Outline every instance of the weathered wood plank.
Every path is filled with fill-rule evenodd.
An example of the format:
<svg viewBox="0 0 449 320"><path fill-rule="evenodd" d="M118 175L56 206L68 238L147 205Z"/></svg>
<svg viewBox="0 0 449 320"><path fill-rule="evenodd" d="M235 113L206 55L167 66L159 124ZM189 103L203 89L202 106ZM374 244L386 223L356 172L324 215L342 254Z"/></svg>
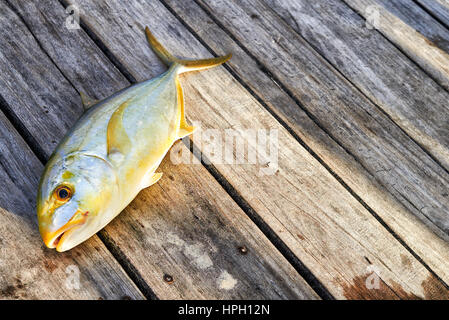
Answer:
<svg viewBox="0 0 449 320"><path fill-rule="evenodd" d="M26 126L32 135L47 154L51 153L61 138L61 132L65 132L74 122L82 111L82 107L76 98L77 92L43 53L31 35L19 20L6 5L1 5L0 10L0 24L3 26L0 31L0 41L2 41L1 60L1 76L0 80L1 94L10 105L19 106L14 111L15 116ZM50 121L34 121L44 116ZM23 99L23 94L22 90L28 94L27 99ZM61 101L67 108L61 108ZM19 60L17 57L17 52L21 53ZM60 96L61 100L56 100L55 96ZM42 83L47 84L42 89ZM27 66L36 66L31 69ZM34 88L40 88L39 92Z"/></svg>
<svg viewBox="0 0 449 320"><path fill-rule="evenodd" d="M14 129L1 111L0 113L0 178L2 185L0 196L0 299L117 299L124 298L143 299L142 295L115 260L96 236L91 239L84 246L60 255L46 249L40 238L35 213L35 192L43 166Z"/></svg>
<svg viewBox="0 0 449 320"><path fill-rule="evenodd" d="M390 194L391 189L384 186L390 177L378 170L382 157L377 163L377 158L367 158L365 152L360 152L356 149L351 150L357 157L365 161L363 167L357 160L334 141L298 107L296 102L277 86L276 80L272 80L267 74L263 72L264 68L253 59L193 1L177 1L167 0L167 4L188 25L199 35L204 42L218 54L233 52L233 58L227 63L232 69L257 95L261 97L279 118L289 125L292 130L328 164L331 169L335 172L411 247L440 277L449 283L449 245L435 234L413 215L420 214L419 209L412 206L404 207L401 202L409 204L408 199L415 197L415 192L404 194L405 198L397 198ZM402 176L395 175L391 181L408 185L408 181L404 181ZM339 33L334 36L326 37L325 42L332 43L333 39L343 36ZM302 29L307 30L307 19L301 19ZM345 16L340 7L336 6L336 13ZM351 29L349 33L357 39L357 32ZM325 21L321 21L319 28L325 28ZM292 8L289 12L293 15L297 11ZM313 14L313 10L305 10L309 14ZM323 10L321 14L325 17L327 11ZM278 73L281 79L289 80ZM314 24L314 32L319 27ZM370 45L364 43L363 48ZM386 154L387 159L392 155ZM384 130L389 130L387 125Z"/></svg>
<svg viewBox="0 0 449 320"><path fill-rule="evenodd" d="M432 76L445 88L449 90L449 34L448 30L434 19L411 0L399 0L395 1L383 0L343 0L368 21L387 38L398 46L410 57Z"/></svg>
<svg viewBox="0 0 449 320"><path fill-rule="evenodd" d="M440 283L376 221L374 217L360 204L312 157L291 136L280 124L221 67L212 71L193 74L182 80L185 90L188 113L192 119L201 120L205 128L223 130L227 128L273 128L278 129L279 149L279 169L274 176L260 176L259 166L214 164L219 171L277 233L335 296L343 298L370 297L408 298L410 292L419 296L433 297L447 293ZM127 70L138 80L146 79L151 72L147 67L136 67L142 59L142 55L152 55L141 32L146 23L168 49L176 54L192 57L205 57L208 53L194 37L158 2L131 1L124 5L116 1L110 1L107 5L93 1L68 1L81 7L85 24L107 47ZM364 281L374 266L387 286L383 286L384 290L367 290ZM222 3L221 6L236 10L235 4Z"/></svg>
<svg viewBox="0 0 449 320"><path fill-rule="evenodd" d="M447 27L449 27L449 2L446 0L415 0L421 5L432 14L439 19L441 23L442 23Z"/></svg>
<svg viewBox="0 0 449 320"><path fill-rule="evenodd" d="M139 196L102 234L113 248L121 252L153 290L159 298L201 298L292 299L314 299L319 298L287 261L229 196L201 165L191 166L176 166L166 161L161 169L165 176L158 184L142 192ZM49 1L10 1L25 20L53 61L57 61L58 66L77 90L92 93L101 99L111 93L111 87L123 87L129 85L128 81L122 76L82 30L68 30L62 27L66 16L62 6ZM63 97L55 93L54 97L61 108L65 107ZM163 278L166 273L174 278L174 284L166 283ZM248 254L242 255L238 249L239 245L248 248ZM33 121L48 122L49 118L44 116ZM152 57L155 64L162 69L161 63ZM77 56L82 57L82 63L78 63ZM69 98L76 100L76 92ZM191 154L186 148L183 153ZM35 91L41 91L39 86ZM42 81L41 86L47 85Z"/></svg>

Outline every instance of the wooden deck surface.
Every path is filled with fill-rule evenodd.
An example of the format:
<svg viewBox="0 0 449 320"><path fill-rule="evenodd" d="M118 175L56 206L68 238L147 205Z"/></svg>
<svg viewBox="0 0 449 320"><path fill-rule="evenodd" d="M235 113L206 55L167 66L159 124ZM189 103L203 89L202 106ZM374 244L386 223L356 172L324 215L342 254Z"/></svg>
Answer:
<svg viewBox="0 0 449 320"><path fill-rule="evenodd" d="M0 0L0 299L428 299L449 299L449 2L445 0L315 0L245 0L241 1L205 0L101 0ZM277 129L279 150L274 174L259 174L271 164L224 164L204 157L208 147L194 137L176 143L161 165L162 180L143 191L115 220L90 240L64 254L45 248L38 233L35 202L38 180L44 164L62 137L83 112L79 92L100 100L133 83L155 77L167 69L147 45L143 30L146 25L174 55L191 58L218 56L232 51L233 57L226 65L207 71L182 75L188 121L201 123L201 130L215 129L222 134L228 129ZM80 28L70 29L65 26L72 7L79 9ZM194 163L177 164L169 158L175 152L190 156ZM241 138L250 141L249 130L239 130Z"/></svg>

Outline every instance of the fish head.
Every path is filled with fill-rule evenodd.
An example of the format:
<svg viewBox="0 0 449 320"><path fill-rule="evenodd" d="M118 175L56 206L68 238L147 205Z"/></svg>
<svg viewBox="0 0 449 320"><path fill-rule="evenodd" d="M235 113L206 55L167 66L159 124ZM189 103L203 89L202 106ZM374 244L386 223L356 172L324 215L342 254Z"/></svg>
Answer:
<svg viewBox="0 0 449 320"><path fill-rule="evenodd" d="M114 168L106 161L98 156L75 153L63 157L55 156L51 158L46 167L40 181L37 202L37 212L39 228L43 241L48 248L55 248L60 252L68 250L86 240L96 233L107 223L112 211L117 208L119 196L118 185Z"/></svg>

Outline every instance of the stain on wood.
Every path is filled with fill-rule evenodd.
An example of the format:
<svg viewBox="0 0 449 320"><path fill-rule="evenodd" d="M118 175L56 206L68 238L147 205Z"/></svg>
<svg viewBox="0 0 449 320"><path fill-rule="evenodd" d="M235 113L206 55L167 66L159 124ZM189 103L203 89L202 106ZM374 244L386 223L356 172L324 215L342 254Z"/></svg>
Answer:
<svg viewBox="0 0 449 320"><path fill-rule="evenodd" d="M354 300L402 300L445 300L449 299L449 293L447 289L432 276L421 283L423 295L419 295L409 292L396 282L392 282L388 285L379 277L372 273L368 273L363 276L354 278L351 285L344 285L343 290L343 294L347 299Z"/></svg>

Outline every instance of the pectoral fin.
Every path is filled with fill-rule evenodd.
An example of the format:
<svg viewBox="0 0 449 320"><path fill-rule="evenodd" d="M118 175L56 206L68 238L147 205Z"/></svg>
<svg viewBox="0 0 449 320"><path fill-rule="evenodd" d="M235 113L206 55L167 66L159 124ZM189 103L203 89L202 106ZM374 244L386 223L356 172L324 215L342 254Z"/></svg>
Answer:
<svg viewBox="0 0 449 320"><path fill-rule="evenodd" d="M89 109L91 106L95 105L98 101L88 96L82 92L80 92L80 96L85 110Z"/></svg>
<svg viewBox="0 0 449 320"><path fill-rule="evenodd" d="M164 173L149 173L151 174L147 174L147 176L143 179L142 184L142 189L146 188L154 184L160 180L163 174Z"/></svg>
<svg viewBox="0 0 449 320"><path fill-rule="evenodd" d="M109 121L107 129L107 141L108 157L115 162L114 159L117 160L124 159L125 155L129 153L131 146L131 142L127 134L123 125L123 114L130 102L126 101L117 108L112 115Z"/></svg>

